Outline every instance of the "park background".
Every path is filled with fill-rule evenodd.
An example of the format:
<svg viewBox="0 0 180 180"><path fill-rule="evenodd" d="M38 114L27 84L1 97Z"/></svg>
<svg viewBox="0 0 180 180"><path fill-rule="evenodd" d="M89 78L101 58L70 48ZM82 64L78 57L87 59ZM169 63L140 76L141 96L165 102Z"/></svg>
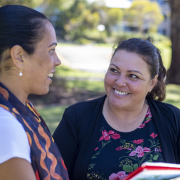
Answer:
<svg viewBox="0 0 180 180"><path fill-rule="evenodd" d="M166 89L166 98L164 102L172 104L180 108L180 46L180 26L178 22L180 18L180 0L90 0L0 0L0 6L11 4L15 4L24 5L35 9L45 14L49 19L55 28L57 36L58 44L56 51L61 61L61 65L57 67L54 75L52 84L50 86L50 90L48 94L43 96L31 95L28 98L46 121L51 132L53 133L61 119L65 108L75 103L99 97L105 94L103 80L110 61L114 46L120 41L135 37L145 39L152 36L154 45L160 49L164 64L168 72L166 79L167 84Z"/></svg>

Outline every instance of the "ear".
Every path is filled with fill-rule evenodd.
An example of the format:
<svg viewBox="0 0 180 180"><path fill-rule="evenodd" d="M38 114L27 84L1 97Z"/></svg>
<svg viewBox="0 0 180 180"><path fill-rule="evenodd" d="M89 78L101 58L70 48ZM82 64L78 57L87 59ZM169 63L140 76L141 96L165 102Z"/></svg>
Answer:
<svg viewBox="0 0 180 180"><path fill-rule="evenodd" d="M24 49L20 46L18 45L16 45L12 47L10 51L11 56L12 60L16 67L19 67L17 68L22 69L24 66L24 62L23 57L25 53Z"/></svg>
<svg viewBox="0 0 180 180"><path fill-rule="evenodd" d="M152 90L155 86L157 84L158 80L158 78L157 80L158 76L157 74L154 78L153 80L152 78L150 85L149 92L153 91Z"/></svg>

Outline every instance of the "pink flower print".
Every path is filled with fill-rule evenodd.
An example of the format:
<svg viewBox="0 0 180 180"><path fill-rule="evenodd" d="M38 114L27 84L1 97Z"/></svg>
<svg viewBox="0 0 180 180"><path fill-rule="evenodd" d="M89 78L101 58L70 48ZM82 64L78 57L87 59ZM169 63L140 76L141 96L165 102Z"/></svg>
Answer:
<svg viewBox="0 0 180 180"><path fill-rule="evenodd" d="M115 149L117 151L121 151L123 148L120 146Z"/></svg>
<svg viewBox="0 0 180 180"><path fill-rule="evenodd" d="M151 119L148 120L144 122L145 124L149 122Z"/></svg>
<svg viewBox="0 0 180 180"><path fill-rule="evenodd" d="M110 130L109 130L108 134L111 134L109 135L114 134L114 131Z"/></svg>
<svg viewBox="0 0 180 180"><path fill-rule="evenodd" d="M131 156L135 156L137 152L137 155L138 153L137 157L143 157L144 156L144 152L150 152L150 149L146 147L144 148L140 146L138 146L135 151L133 151L128 155Z"/></svg>
<svg viewBox="0 0 180 180"><path fill-rule="evenodd" d="M98 150L100 148L96 147L94 151Z"/></svg>
<svg viewBox="0 0 180 180"><path fill-rule="evenodd" d="M142 124L137 128L142 128L146 125Z"/></svg>
<svg viewBox="0 0 180 180"><path fill-rule="evenodd" d="M133 151L128 155L131 156L135 156L137 154L135 153L137 152Z"/></svg>
<svg viewBox="0 0 180 180"><path fill-rule="evenodd" d="M150 107L147 112L146 117L152 117L152 115L150 109Z"/></svg>
<svg viewBox="0 0 180 180"><path fill-rule="evenodd" d="M108 133L105 129L103 132L102 130L102 135L99 140L100 141L102 141L104 138L104 140L108 140L112 137L114 139L119 139L120 137L120 135L111 130L110 129Z"/></svg>
<svg viewBox="0 0 180 180"><path fill-rule="evenodd" d="M105 129L103 132L102 130L102 135L99 140L100 141L102 141L104 139L105 140L109 140L110 138L110 134L109 136L108 131L107 133Z"/></svg>
<svg viewBox="0 0 180 180"><path fill-rule="evenodd" d="M158 148L155 148L154 151L157 152L162 152L162 150Z"/></svg>
<svg viewBox="0 0 180 180"><path fill-rule="evenodd" d="M138 146L135 151L137 153L138 153L137 157L143 157L144 156L144 152L142 147L140 146Z"/></svg>
<svg viewBox="0 0 180 180"><path fill-rule="evenodd" d="M146 147L142 150L145 152L150 152L150 149Z"/></svg>
<svg viewBox="0 0 180 180"><path fill-rule="evenodd" d="M109 180L122 180L127 176L125 171L120 171L116 174L114 173L109 176Z"/></svg>
<svg viewBox="0 0 180 180"><path fill-rule="evenodd" d="M155 134L154 132L150 135L153 139L158 136L158 134Z"/></svg>
<svg viewBox="0 0 180 180"><path fill-rule="evenodd" d="M135 140L132 142L136 144L140 144L145 140L143 139L137 139L139 140Z"/></svg>
<svg viewBox="0 0 180 180"><path fill-rule="evenodd" d="M116 133L114 134L113 134L110 136L114 139L119 139L120 137L120 135Z"/></svg>

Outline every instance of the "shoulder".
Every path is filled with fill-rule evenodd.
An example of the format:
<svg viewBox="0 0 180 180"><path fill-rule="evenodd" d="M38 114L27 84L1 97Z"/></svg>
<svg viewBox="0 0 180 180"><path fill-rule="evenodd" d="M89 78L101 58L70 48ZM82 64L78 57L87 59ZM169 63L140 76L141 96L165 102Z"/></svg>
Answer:
<svg viewBox="0 0 180 180"><path fill-rule="evenodd" d="M163 124L166 124L168 128L173 128L171 129L175 132L180 132L180 109L170 104L153 100L149 100L151 101L148 101L152 115L157 121L158 123L159 121L162 125L163 127Z"/></svg>
<svg viewBox="0 0 180 180"><path fill-rule="evenodd" d="M71 107L66 108L64 113L63 116L61 123L65 122L69 124L71 126L75 126L73 127L79 126L77 127L81 126L82 128L82 126L86 127L90 125L88 124L95 122L95 121L101 112L102 114L102 109L106 96L104 96L102 97L88 101L79 102L79 103L69 106Z"/></svg>
<svg viewBox="0 0 180 180"><path fill-rule="evenodd" d="M27 136L25 131L23 127L19 121L9 112L3 108L1 106L0 109L0 145L1 143L0 150L0 164L14 157L17 157L25 159L31 162L30 157L30 147L29 145Z"/></svg>
<svg viewBox="0 0 180 180"><path fill-rule="evenodd" d="M171 114L175 114L179 116L180 116L180 109L171 104L167 103L154 100L149 100L148 103L150 103L152 108L156 109L160 111L165 111Z"/></svg>

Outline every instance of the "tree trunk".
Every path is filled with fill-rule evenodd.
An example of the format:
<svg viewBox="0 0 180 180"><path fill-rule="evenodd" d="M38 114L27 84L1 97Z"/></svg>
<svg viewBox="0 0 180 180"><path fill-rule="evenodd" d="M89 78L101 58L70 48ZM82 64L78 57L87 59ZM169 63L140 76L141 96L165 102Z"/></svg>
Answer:
<svg viewBox="0 0 180 180"><path fill-rule="evenodd" d="M170 67L167 73L167 83L176 84L180 84L180 0L169 0L169 4L171 8L171 32L172 50L172 58Z"/></svg>

